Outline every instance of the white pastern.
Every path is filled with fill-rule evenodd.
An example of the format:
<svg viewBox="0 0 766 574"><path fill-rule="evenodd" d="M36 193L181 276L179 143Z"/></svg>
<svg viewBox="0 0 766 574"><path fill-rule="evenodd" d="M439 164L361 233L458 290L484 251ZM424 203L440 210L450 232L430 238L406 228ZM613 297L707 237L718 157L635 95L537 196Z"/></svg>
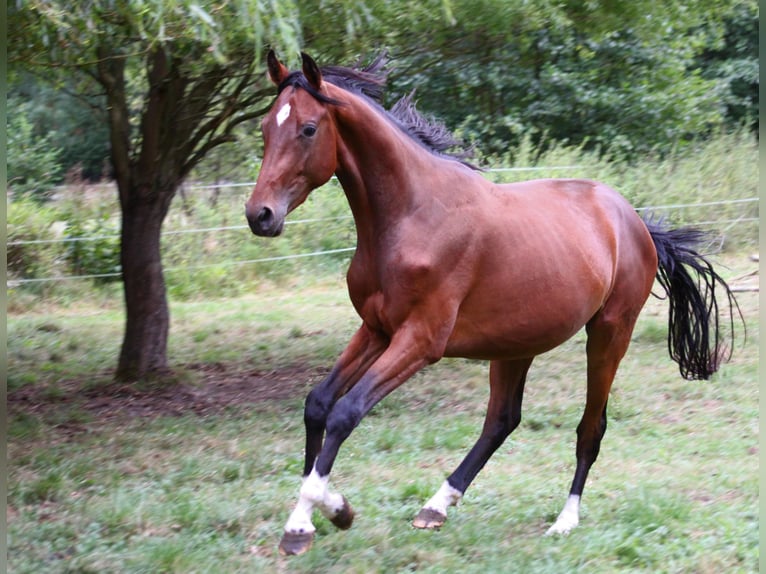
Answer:
<svg viewBox="0 0 766 574"><path fill-rule="evenodd" d="M563 534L567 534L579 524L580 495L570 495L556 521L547 531L545 535Z"/></svg>
<svg viewBox="0 0 766 574"><path fill-rule="evenodd" d="M342 495L330 492L328 488L329 476L320 477L315 469L303 480L298 501L285 526L285 531L294 533L301 532L309 533L314 532L315 528L311 521L311 515L316 506L328 518L334 517L343 507L343 499Z"/></svg>
<svg viewBox="0 0 766 574"><path fill-rule="evenodd" d="M289 103L286 103L278 112L276 116L277 126L281 126L284 122L290 115L291 107Z"/></svg>
<svg viewBox="0 0 766 574"><path fill-rule="evenodd" d="M327 491L322 502L318 503L319 508L325 517L329 519L333 518L343 509L344 505L343 496L338 493L334 493Z"/></svg>
<svg viewBox="0 0 766 574"><path fill-rule="evenodd" d="M313 504L301 497L300 497L287 522L284 528L285 532L296 533L313 533L316 529L311 521L311 516L313 509Z"/></svg>
<svg viewBox="0 0 766 574"><path fill-rule="evenodd" d="M463 494L458 490L454 488L445 480L435 495L432 496L423 507L425 508L437 511L446 516L448 506L457 505Z"/></svg>

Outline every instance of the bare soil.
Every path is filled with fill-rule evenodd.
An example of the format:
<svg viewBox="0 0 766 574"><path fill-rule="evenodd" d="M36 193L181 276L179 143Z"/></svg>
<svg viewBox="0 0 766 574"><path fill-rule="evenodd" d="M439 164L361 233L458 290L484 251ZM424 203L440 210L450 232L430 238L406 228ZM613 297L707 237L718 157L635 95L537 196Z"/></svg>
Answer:
<svg viewBox="0 0 766 574"><path fill-rule="evenodd" d="M68 410L87 413L88 425L101 421L141 417L176 416L191 414L203 416L228 410L252 407L254 404L303 397L310 387L326 374L325 370L295 365L272 371L246 370L243 366L215 363L185 365L179 371L182 375L173 375L148 383L129 384L112 382L107 372L96 378L104 382L69 380L58 381L55 386L30 384L8 394L8 412L48 417Z"/></svg>

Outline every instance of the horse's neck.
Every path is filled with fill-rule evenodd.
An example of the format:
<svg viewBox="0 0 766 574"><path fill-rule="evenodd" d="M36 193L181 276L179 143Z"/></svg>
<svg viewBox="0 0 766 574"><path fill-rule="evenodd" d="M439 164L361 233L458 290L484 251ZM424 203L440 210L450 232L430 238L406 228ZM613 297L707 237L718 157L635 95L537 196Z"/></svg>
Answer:
<svg viewBox="0 0 766 574"><path fill-rule="evenodd" d="M356 224L360 241L364 240L364 233L368 232L375 237L402 219L413 206L420 203L417 195L428 191L418 184L424 173L428 173L430 164L440 160L412 140L396 126L367 104L357 104L353 109L339 108L338 128L340 140L338 154L339 163L336 173L348 199Z"/></svg>

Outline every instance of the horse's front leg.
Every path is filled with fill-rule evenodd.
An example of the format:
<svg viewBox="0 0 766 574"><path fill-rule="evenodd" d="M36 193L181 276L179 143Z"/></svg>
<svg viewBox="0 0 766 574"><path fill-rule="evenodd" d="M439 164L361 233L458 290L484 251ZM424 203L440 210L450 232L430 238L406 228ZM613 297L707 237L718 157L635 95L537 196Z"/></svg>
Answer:
<svg viewBox="0 0 766 574"><path fill-rule="evenodd" d="M295 555L304 553L311 547L316 529L312 522L313 509L317 508L338 528L347 529L351 526L354 516L353 510L343 495L330 492L328 486L329 476L321 477L313 469L309 475L304 477L300 490L298 501L292 512L285 526L283 535L279 545L279 552L283 555Z"/></svg>
<svg viewBox="0 0 766 574"><path fill-rule="evenodd" d="M316 507L339 528L346 529L352 525L354 513L347 501L340 495L328 491L327 480L318 480L312 472L316 458L322 447L327 417L338 398L356 383L385 349L388 343L386 338L362 325L339 358L329 375L308 394L305 405L304 418L306 433L306 442L303 478L299 500L285 528L285 534L279 547L281 554L297 554L307 550L311 543L315 529L311 521L313 511Z"/></svg>
<svg viewBox="0 0 766 574"><path fill-rule="evenodd" d="M304 480L310 473L322 445L327 417L330 411L338 399L359 380L369 367L384 351L388 344L388 339L363 324L357 331L337 361L329 375L307 395L304 411L304 420L306 435L305 460L303 474Z"/></svg>
<svg viewBox="0 0 766 574"><path fill-rule="evenodd" d="M383 354L375 360L354 386L333 405L326 419L326 437L311 470L304 479L299 495L299 500L289 518L279 548L282 555L301 554L309 549L313 540L315 529L311 521L311 513L318 507L337 527L346 528L352 524L353 512L342 495L331 493L328 487L330 472L341 445L369 410L383 398L425 365L438 359L441 355L432 353L431 343L433 339L418 338L409 330L397 332Z"/></svg>

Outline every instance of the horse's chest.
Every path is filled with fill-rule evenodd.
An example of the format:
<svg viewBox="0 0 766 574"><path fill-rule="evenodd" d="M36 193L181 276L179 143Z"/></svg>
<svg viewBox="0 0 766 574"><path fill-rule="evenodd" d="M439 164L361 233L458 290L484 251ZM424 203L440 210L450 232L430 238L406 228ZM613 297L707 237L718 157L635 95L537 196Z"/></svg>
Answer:
<svg viewBox="0 0 766 574"><path fill-rule="evenodd" d="M438 269L426 253L398 253L393 257L373 259L355 258L349 270L347 279L350 298L358 314L367 324L376 329L390 334L395 331L399 324L431 293L438 282Z"/></svg>
<svg viewBox="0 0 766 574"><path fill-rule="evenodd" d="M390 327L386 311L386 299L381 286L381 282L372 274L358 273L349 273L348 280L348 289L350 298L355 309L364 322L375 331L390 332Z"/></svg>

